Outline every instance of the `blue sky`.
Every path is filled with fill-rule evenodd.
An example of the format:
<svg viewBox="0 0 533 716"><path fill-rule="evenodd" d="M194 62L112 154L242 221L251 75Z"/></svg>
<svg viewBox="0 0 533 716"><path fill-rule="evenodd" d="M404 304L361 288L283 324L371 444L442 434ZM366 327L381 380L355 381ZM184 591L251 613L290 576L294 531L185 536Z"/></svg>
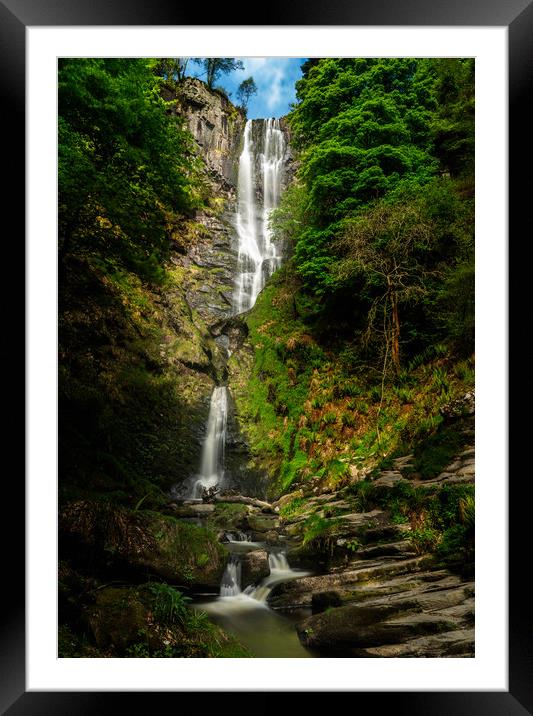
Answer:
<svg viewBox="0 0 533 716"><path fill-rule="evenodd" d="M280 117L288 113L291 103L295 101L295 82L302 77L300 67L306 58L281 58L277 57L259 58L245 58L240 58L244 64L244 70L238 70L227 75L221 76L215 84L223 87L230 96L233 102L237 104L236 92L240 82L252 75L258 88L257 95L251 98L248 107L248 118ZM200 77L202 71L199 65L190 62L187 74Z"/></svg>

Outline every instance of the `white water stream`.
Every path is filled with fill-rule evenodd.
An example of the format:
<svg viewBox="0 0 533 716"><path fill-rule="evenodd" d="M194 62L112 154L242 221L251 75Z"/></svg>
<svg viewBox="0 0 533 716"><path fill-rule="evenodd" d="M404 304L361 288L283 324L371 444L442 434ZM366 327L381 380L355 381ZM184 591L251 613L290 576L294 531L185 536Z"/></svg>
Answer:
<svg viewBox="0 0 533 716"><path fill-rule="evenodd" d="M207 424L206 436L202 447L200 472L193 484L189 497L197 499L201 498L203 489L223 484L224 475L224 458L227 424L228 400L226 387L219 386L214 388L211 398Z"/></svg>
<svg viewBox="0 0 533 716"><path fill-rule="evenodd" d="M238 256L237 273L234 297L234 310L236 314L249 310L254 304L267 279L281 263L281 256L272 238L268 224L271 211L278 206L282 184L285 141L278 119L263 120L264 128L262 134L262 152L258 152L253 140L253 120L248 120L245 127L243 149L239 161L238 186L238 203L236 219L236 226L238 238ZM262 204L258 199L256 189L259 184L262 188ZM259 165L260 177L256 177L256 166Z"/></svg>

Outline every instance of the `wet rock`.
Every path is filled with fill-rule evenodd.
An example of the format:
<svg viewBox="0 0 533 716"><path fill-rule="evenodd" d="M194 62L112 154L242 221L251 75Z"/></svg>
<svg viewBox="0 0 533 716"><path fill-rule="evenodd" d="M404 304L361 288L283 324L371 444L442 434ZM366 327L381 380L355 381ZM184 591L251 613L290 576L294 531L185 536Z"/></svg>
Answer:
<svg viewBox="0 0 533 716"><path fill-rule="evenodd" d="M386 581L391 578L400 575L410 575L420 570L432 560L427 557L416 557L418 558L398 561L377 560L373 563L366 561L360 561L358 569L353 566L349 569L327 574L306 577L277 586L273 589L268 603L277 608L292 608L311 605L313 595L320 592L339 591L339 589L355 589L369 582Z"/></svg>
<svg viewBox="0 0 533 716"><path fill-rule="evenodd" d="M436 634L457 629L458 624L450 618L427 614L414 614L396 617L397 611L393 605L378 607L356 606L342 606L327 612L310 617L296 626L299 637L304 645L325 652L333 652L364 648L405 642L415 637Z"/></svg>
<svg viewBox="0 0 533 716"><path fill-rule="evenodd" d="M392 542L374 545L357 550L356 556L361 559L373 559L377 557L387 556L396 557L402 557L411 558L417 556L414 551L412 542L408 540L404 540L399 542Z"/></svg>
<svg viewBox="0 0 533 716"><path fill-rule="evenodd" d="M475 633L473 629L460 629L430 636L412 639L402 644L387 645L368 648L360 656L376 657L409 658L473 657L475 653Z"/></svg>
<svg viewBox="0 0 533 716"><path fill-rule="evenodd" d="M360 531L359 536L364 544L368 544L374 542L382 542L393 541L404 536L407 533L411 531L411 526L408 524L386 524L381 526L369 528Z"/></svg>
<svg viewBox="0 0 533 716"><path fill-rule="evenodd" d="M262 579L270 575L270 571L268 553L266 550L253 550L246 553L241 556L241 580L243 588L252 584L256 584Z"/></svg>

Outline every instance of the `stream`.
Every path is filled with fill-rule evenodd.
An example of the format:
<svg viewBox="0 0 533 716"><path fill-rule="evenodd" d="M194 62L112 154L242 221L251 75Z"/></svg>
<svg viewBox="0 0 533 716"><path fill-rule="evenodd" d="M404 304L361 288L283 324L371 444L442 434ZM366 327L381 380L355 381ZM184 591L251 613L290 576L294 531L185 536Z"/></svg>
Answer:
<svg viewBox="0 0 533 716"><path fill-rule="evenodd" d="M299 610L287 616L274 611L267 605L267 598L274 586L280 583L309 575L310 572L291 569L284 552L276 550L269 553L270 575L262 580L256 585L250 585L241 591L239 555L252 550L265 549L264 543L252 542L245 539L236 539L225 543L231 553L231 557L221 582L220 594L218 598L195 602L194 607L207 612L213 621L232 634L246 647L254 657L269 658L307 658L315 656L301 644L294 627L294 623L310 615L310 610Z"/></svg>

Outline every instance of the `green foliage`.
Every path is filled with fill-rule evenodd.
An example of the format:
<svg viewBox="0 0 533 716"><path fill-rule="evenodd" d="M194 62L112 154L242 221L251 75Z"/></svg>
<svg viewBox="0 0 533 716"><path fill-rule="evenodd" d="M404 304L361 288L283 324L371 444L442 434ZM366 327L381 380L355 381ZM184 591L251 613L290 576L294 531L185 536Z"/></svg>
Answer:
<svg viewBox="0 0 533 716"><path fill-rule="evenodd" d="M287 503L283 505L280 509L280 516L283 518L289 518L294 516L305 510L307 506L307 501L303 498L295 498Z"/></svg>
<svg viewBox="0 0 533 716"><path fill-rule="evenodd" d="M375 500L375 489L370 480L365 479L355 483L349 487L349 493L355 497L353 504L355 509L359 512L367 512L371 510Z"/></svg>
<svg viewBox="0 0 533 716"><path fill-rule="evenodd" d="M238 69L245 69L242 61L235 58L221 58L196 58L194 61L199 64L204 70L206 84L211 89L213 89L216 81L223 75L228 74Z"/></svg>
<svg viewBox="0 0 533 716"><path fill-rule="evenodd" d="M317 514L314 514L305 520L302 544L303 548L312 551L313 553L332 554L336 540L336 533L339 523L339 519L332 519L324 518Z"/></svg>
<svg viewBox="0 0 533 716"><path fill-rule="evenodd" d="M389 366L399 372L401 362L443 339L466 356L473 349L473 148L474 66L472 60L326 58L305 65L302 79L297 84L297 101L288 117L299 158L297 181L282 200L278 216L274 215L277 239L294 248L293 265L303 283L302 290L318 297L324 322L333 316L338 331L344 325L352 329L352 345L356 346L355 364L363 362L366 355L385 372Z"/></svg>
<svg viewBox="0 0 533 716"><path fill-rule="evenodd" d="M369 479L352 484L348 490L353 507L359 511L368 511L379 508L389 511L391 523L406 524L410 522L414 525L408 534L417 553L434 552L444 564L473 563L473 543L475 527L475 512L474 489L473 485L446 485L441 488L416 487L406 480L398 482L391 488L381 488L374 485Z"/></svg>
<svg viewBox="0 0 533 716"><path fill-rule="evenodd" d="M59 247L61 256L70 253L99 256L109 273L122 266L152 281L158 280L161 262L168 254L168 219L174 212L187 212L199 206L198 193L199 181L190 136L168 112L168 107L159 94L159 79L153 71L154 61L142 59L88 59L59 59L58 88L58 108Z"/></svg>
<svg viewBox="0 0 533 716"><path fill-rule="evenodd" d="M148 585L148 589L153 598L153 607L154 617L163 624L171 625L177 623L184 623L189 613L187 603L191 601L189 597L184 596L182 593L165 583L152 583Z"/></svg>
<svg viewBox="0 0 533 716"><path fill-rule="evenodd" d="M436 548L440 540L440 535L433 527L424 527L422 528L414 529L409 533L409 537L414 546L416 551L420 554L432 551Z"/></svg>
<svg viewBox="0 0 533 716"><path fill-rule="evenodd" d="M358 539L353 539L349 541L347 541L345 546L348 551L353 552L357 552L361 547L362 546Z"/></svg>
<svg viewBox="0 0 533 716"><path fill-rule="evenodd" d="M442 539L436 550L437 557L445 564L450 567L457 567L462 571L473 565L474 557L474 537L473 532L466 529L464 525L460 524L456 524L447 529L443 534Z"/></svg>
<svg viewBox="0 0 533 716"><path fill-rule="evenodd" d="M474 127L475 111L474 88L475 60L471 59L454 60L444 59L431 61L436 74L435 91L437 102L436 110L433 115L430 126L434 150L444 167L453 175L472 175L474 170Z"/></svg>
<svg viewBox="0 0 533 716"><path fill-rule="evenodd" d="M272 233L272 237L275 242L284 246L286 252L290 255L292 254L299 236L308 219L307 212L308 199L306 189L304 184L298 181L293 181L282 194L279 205L270 215L269 224Z"/></svg>
<svg viewBox="0 0 533 716"><path fill-rule="evenodd" d="M459 514L461 523L463 524L466 530L473 531L475 524L475 502L473 494L467 494L459 499Z"/></svg>
<svg viewBox="0 0 533 716"><path fill-rule="evenodd" d="M160 58L155 64L154 69L154 73L164 78L169 84L181 82L185 77L190 58L186 57L181 58Z"/></svg>
<svg viewBox="0 0 533 716"><path fill-rule="evenodd" d="M242 108L246 111L248 104L250 100L253 95L257 94L257 87L253 78L251 76L246 79L242 81L237 90L237 99L241 104Z"/></svg>

